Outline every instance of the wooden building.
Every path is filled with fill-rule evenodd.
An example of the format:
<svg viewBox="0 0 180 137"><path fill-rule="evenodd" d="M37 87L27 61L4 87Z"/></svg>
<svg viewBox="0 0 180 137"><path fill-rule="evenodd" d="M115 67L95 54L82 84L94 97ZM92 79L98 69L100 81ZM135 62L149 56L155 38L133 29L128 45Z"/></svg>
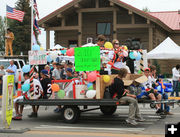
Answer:
<svg viewBox="0 0 180 137"><path fill-rule="evenodd" d="M98 34L105 34L107 38L110 42L114 39L118 39L122 45L127 38L139 38L143 45L142 49L146 49L149 51L153 49L165 39L169 36L180 46L180 12L156 12L147 13L140 10L119 0L73 0L73 1L58 9L40 20L39 23L40 26L45 29L46 33L46 48L49 49L50 45L50 31L55 31L55 44L59 44L68 48L71 44L76 46L86 44L88 40L93 40L94 44ZM173 66L167 66L171 69ZM164 64L165 68L166 68L166 63ZM173 62L177 63L176 61Z"/></svg>

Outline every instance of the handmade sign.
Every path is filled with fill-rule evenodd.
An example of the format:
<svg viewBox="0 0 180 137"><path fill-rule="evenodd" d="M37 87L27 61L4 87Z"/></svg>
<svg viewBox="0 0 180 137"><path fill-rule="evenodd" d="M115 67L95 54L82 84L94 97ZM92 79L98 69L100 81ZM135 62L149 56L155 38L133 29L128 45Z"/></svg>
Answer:
<svg viewBox="0 0 180 137"><path fill-rule="evenodd" d="M32 65L38 65L47 64L47 62L46 51L29 51L29 64Z"/></svg>
<svg viewBox="0 0 180 137"><path fill-rule="evenodd" d="M75 48L75 71L91 71L100 70L100 47L96 46L92 47L85 47Z"/></svg>

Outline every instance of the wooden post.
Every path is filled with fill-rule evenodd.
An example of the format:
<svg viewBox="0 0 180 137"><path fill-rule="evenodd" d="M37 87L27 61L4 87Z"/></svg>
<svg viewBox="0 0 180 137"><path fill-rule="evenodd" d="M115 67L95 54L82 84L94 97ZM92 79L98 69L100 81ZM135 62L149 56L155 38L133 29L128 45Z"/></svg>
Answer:
<svg viewBox="0 0 180 137"><path fill-rule="evenodd" d="M62 27L66 26L65 25L65 17L62 17L61 24Z"/></svg>
<svg viewBox="0 0 180 137"><path fill-rule="evenodd" d="M149 49L148 47L149 51L153 49L153 28L151 27L149 27Z"/></svg>
<svg viewBox="0 0 180 137"><path fill-rule="evenodd" d="M135 18L133 13L132 12L131 19L131 23L134 24L135 24Z"/></svg>
<svg viewBox="0 0 180 137"><path fill-rule="evenodd" d="M82 12L78 12L78 27L79 25L78 34L78 46L81 46L82 44Z"/></svg>
<svg viewBox="0 0 180 137"><path fill-rule="evenodd" d="M96 8L99 8L99 0L96 0Z"/></svg>
<svg viewBox="0 0 180 137"><path fill-rule="evenodd" d="M117 11L115 10L113 10L113 39L117 39Z"/></svg>
<svg viewBox="0 0 180 137"><path fill-rule="evenodd" d="M50 31L48 30L46 30L46 50L50 49Z"/></svg>

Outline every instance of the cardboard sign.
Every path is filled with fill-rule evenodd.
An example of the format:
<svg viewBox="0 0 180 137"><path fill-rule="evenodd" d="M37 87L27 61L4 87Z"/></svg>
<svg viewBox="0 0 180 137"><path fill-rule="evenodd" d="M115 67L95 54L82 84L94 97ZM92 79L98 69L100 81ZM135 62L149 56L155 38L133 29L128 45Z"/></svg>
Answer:
<svg viewBox="0 0 180 137"><path fill-rule="evenodd" d="M75 48L75 71L91 71L100 70L100 48L99 46L96 46L92 47L85 47Z"/></svg>
<svg viewBox="0 0 180 137"><path fill-rule="evenodd" d="M47 64L46 51L29 51L29 64L32 65L40 65Z"/></svg>
<svg viewBox="0 0 180 137"><path fill-rule="evenodd" d="M2 102L3 106L2 107L2 111L3 113L2 112L3 123L5 128L9 128L10 126L13 114L13 97L14 81L14 75L5 75L7 76L3 76L3 97Z"/></svg>

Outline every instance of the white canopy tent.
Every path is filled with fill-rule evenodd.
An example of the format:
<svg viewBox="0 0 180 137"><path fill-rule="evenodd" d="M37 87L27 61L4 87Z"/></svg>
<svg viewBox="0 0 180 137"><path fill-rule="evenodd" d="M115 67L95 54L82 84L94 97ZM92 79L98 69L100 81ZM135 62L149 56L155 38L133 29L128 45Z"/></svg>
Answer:
<svg viewBox="0 0 180 137"><path fill-rule="evenodd" d="M180 59L180 48L172 39L168 37L169 38L167 38L160 44L154 49L147 54L147 58L150 59Z"/></svg>
<svg viewBox="0 0 180 137"><path fill-rule="evenodd" d="M62 46L58 44L56 45L51 49L53 50L57 50L65 48L66 47L62 47Z"/></svg>

